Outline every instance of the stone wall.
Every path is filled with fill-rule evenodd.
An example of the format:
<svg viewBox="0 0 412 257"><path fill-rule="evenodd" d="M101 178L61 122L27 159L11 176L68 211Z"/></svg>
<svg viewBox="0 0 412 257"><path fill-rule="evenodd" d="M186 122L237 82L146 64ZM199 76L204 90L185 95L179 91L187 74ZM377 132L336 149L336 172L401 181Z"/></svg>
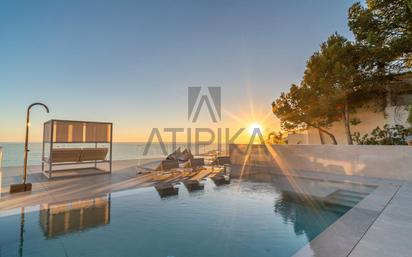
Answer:
<svg viewBox="0 0 412 257"><path fill-rule="evenodd" d="M252 145L249 149L247 145L233 144L229 149L232 163L235 165L244 165L249 172L253 172L254 169L259 170L294 171L309 171L322 172L343 175L350 175L403 180L407 180L412 181L412 146L386 146L356 145L274 145L270 146L262 145Z"/></svg>

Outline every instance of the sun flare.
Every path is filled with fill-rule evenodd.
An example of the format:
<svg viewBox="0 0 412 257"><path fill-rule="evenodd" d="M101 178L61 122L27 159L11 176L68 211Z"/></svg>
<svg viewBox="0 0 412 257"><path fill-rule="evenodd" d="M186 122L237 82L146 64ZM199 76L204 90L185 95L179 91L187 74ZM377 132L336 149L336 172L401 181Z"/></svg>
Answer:
<svg viewBox="0 0 412 257"><path fill-rule="evenodd" d="M260 129L258 130L262 133L263 131L262 126L258 123L253 123L249 125L248 132L251 135L253 135L253 133L255 129Z"/></svg>

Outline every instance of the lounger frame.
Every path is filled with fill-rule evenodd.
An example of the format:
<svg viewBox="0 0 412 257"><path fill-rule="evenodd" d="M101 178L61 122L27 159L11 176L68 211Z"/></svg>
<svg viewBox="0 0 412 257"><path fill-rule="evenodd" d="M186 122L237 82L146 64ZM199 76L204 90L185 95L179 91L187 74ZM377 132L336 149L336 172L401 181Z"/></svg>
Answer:
<svg viewBox="0 0 412 257"><path fill-rule="evenodd" d="M42 171L44 175L50 179L53 175L53 172L65 171L61 169L57 170L53 170L53 166L76 165L77 168L70 168L70 170L90 168L103 171L105 173L111 173L112 169L113 126L113 122L76 121L78 120L61 120L53 119L44 123L43 128L42 157ZM108 159L102 160L81 161L65 162L54 163L52 157L52 153L55 148L56 144L62 144L75 146L81 144L94 144L95 148L99 148L99 144L108 144ZM62 124L67 127L66 131L57 133L56 129L59 124ZM108 164L108 170L102 170L97 168L97 165L102 163ZM46 156L46 147L48 147L48 156ZM77 167L79 165L89 165L85 167ZM73 127L78 128L75 133ZM98 172L97 174L102 174L102 172ZM92 133L88 133L89 129ZM48 166L46 170L46 165Z"/></svg>

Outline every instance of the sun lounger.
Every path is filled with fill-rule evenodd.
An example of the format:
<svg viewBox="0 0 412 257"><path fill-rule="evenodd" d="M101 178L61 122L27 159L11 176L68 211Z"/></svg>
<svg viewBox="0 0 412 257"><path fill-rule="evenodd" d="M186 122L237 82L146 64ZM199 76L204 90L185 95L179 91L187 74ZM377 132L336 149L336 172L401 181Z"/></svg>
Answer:
<svg viewBox="0 0 412 257"><path fill-rule="evenodd" d="M84 162L97 161L101 161L105 160L108 152L108 148L56 148L51 151L50 158L44 158L44 161L48 163L72 163L74 164Z"/></svg>
<svg viewBox="0 0 412 257"><path fill-rule="evenodd" d="M185 150L181 152L181 153L177 158L177 160L181 162L185 162L190 160L194 158L194 157L190 151L190 150L185 149Z"/></svg>
<svg viewBox="0 0 412 257"><path fill-rule="evenodd" d="M219 156L215 158L216 159L212 161L211 165L222 165L231 164L231 161L229 156Z"/></svg>
<svg viewBox="0 0 412 257"><path fill-rule="evenodd" d="M108 153L108 148L55 148L51 150L49 158L43 156L43 166L45 163L49 165L49 170L45 171L50 179L51 175L52 169L55 165L71 165L90 164L94 164L94 168L96 168L97 163L102 163L107 162L106 157Z"/></svg>
<svg viewBox="0 0 412 257"><path fill-rule="evenodd" d="M190 166L193 170L194 169L201 167L205 165L204 158L193 158L195 159L191 159L189 160Z"/></svg>
<svg viewBox="0 0 412 257"><path fill-rule="evenodd" d="M59 177L74 176L79 175L105 174L105 172L110 173L112 170L112 146L113 124L109 122L73 121L75 120L53 120L44 123L43 130L42 161L42 168L43 174L49 178L53 178L53 171L60 171ZM95 146L91 148L81 148L79 144L85 144ZM52 169L56 166L67 166L67 169ZM108 165L108 171L101 168L103 163ZM82 174L82 170L88 170ZM95 172L90 170L94 168Z"/></svg>
<svg viewBox="0 0 412 257"><path fill-rule="evenodd" d="M81 152L80 158L80 162L89 161L100 161L105 160L108 152L108 148L83 148Z"/></svg>
<svg viewBox="0 0 412 257"><path fill-rule="evenodd" d="M193 159L193 156L190 150L186 149L185 148L182 152L180 147L177 149L172 153L166 157L166 160L177 160L181 162L185 162L191 159Z"/></svg>
<svg viewBox="0 0 412 257"><path fill-rule="evenodd" d="M173 152L174 153L169 154L166 158L166 160L177 160L180 155L182 154L181 149L180 147Z"/></svg>
<svg viewBox="0 0 412 257"><path fill-rule="evenodd" d="M162 160L160 164L156 170L161 171L167 171L175 168L179 168L179 164L177 160Z"/></svg>
<svg viewBox="0 0 412 257"><path fill-rule="evenodd" d="M211 177L212 181L214 182L216 186L227 185L225 184L230 184L230 176L224 175L220 173L216 174L215 176Z"/></svg>
<svg viewBox="0 0 412 257"><path fill-rule="evenodd" d="M169 196L176 195L178 194L179 188L175 187L174 186L172 183L160 183L155 185L155 188L159 194L161 198Z"/></svg>
<svg viewBox="0 0 412 257"><path fill-rule="evenodd" d="M81 153L82 149L80 148L56 148L58 149L53 149L50 155L50 158L44 158L47 163L53 162L54 163L75 162L79 162L80 160Z"/></svg>
<svg viewBox="0 0 412 257"><path fill-rule="evenodd" d="M200 190L204 189L204 185L202 184L197 180L187 180L183 182L183 183L189 192L196 191L196 190Z"/></svg>

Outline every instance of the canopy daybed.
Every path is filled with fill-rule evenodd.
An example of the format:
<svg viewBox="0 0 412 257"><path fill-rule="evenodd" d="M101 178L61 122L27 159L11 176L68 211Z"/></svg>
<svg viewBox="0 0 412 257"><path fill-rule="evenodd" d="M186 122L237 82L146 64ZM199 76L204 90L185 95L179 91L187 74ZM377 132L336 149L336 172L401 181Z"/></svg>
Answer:
<svg viewBox="0 0 412 257"><path fill-rule="evenodd" d="M42 151L42 171L48 178L52 178L53 167L63 165L76 165L75 169L79 169L78 165L83 164L93 164L93 168L97 170L97 163L108 163L110 173L112 169L112 144L113 124L108 122L75 121L71 120L51 120L44 123ZM48 165L48 169L44 170L46 165Z"/></svg>

